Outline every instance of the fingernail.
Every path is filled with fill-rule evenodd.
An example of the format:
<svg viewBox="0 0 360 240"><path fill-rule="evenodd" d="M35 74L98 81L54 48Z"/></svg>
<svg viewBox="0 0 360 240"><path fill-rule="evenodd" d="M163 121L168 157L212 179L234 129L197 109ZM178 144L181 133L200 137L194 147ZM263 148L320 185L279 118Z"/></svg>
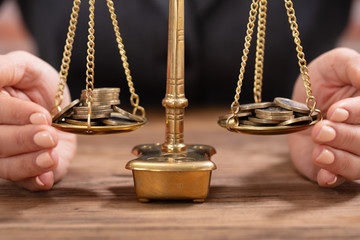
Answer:
<svg viewBox="0 0 360 240"><path fill-rule="evenodd" d="M336 133L334 129L332 127L328 126L323 126L318 134L315 139L320 142L329 142L335 139L336 135Z"/></svg>
<svg viewBox="0 0 360 240"><path fill-rule="evenodd" d="M334 175L334 179L331 181L326 184L328 185L332 185L337 182L338 179L336 175Z"/></svg>
<svg viewBox="0 0 360 240"><path fill-rule="evenodd" d="M52 137L49 132L45 131L41 131L34 135L34 140L35 144L36 144L41 147L47 148L54 147L55 145L55 143Z"/></svg>
<svg viewBox="0 0 360 240"><path fill-rule="evenodd" d="M36 159L36 165L41 168L48 168L52 166L53 166L54 162L49 153L47 152L40 154Z"/></svg>
<svg viewBox="0 0 360 240"><path fill-rule="evenodd" d="M342 108L339 108L335 109L335 110L330 117L331 122L332 121L339 122L343 122L347 120L349 116L349 112L346 110Z"/></svg>
<svg viewBox="0 0 360 240"><path fill-rule="evenodd" d="M318 156L315 160L319 163L322 164L332 164L334 162L335 158L334 154L330 151L328 149L324 149Z"/></svg>
<svg viewBox="0 0 360 240"><path fill-rule="evenodd" d="M0 90L1 93L5 95L10 96L10 94L6 91L2 89L3 90Z"/></svg>
<svg viewBox="0 0 360 240"><path fill-rule="evenodd" d="M35 179L36 183L40 186L45 186L45 185L40 179L38 175Z"/></svg>
<svg viewBox="0 0 360 240"><path fill-rule="evenodd" d="M32 124L39 125L46 124L48 123L45 115L41 113L35 113L30 116L30 121Z"/></svg>

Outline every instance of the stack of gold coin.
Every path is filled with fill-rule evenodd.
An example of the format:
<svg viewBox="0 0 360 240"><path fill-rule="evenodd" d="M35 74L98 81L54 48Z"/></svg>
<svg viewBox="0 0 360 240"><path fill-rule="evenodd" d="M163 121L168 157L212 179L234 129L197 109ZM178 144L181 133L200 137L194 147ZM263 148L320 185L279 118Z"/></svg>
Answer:
<svg viewBox="0 0 360 240"><path fill-rule="evenodd" d="M98 106L93 106L91 109L91 119L97 119L108 118L113 110L112 111L111 105L100 105ZM73 108L74 113L72 116L73 119L87 119L88 117L89 112L88 110L88 106L79 106Z"/></svg>
<svg viewBox="0 0 360 240"><path fill-rule="evenodd" d="M92 91L93 94L91 108L91 119L98 119L109 118L111 113L113 112L112 105L120 104L119 96L120 90L119 88L97 88ZM87 102L87 91L85 88L82 92L80 100L80 106L74 107L73 112L72 119L77 120L87 120L89 112L88 106L86 100Z"/></svg>
<svg viewBox="0 0 360 240"><path fill-rule="evenodd" d="M92 106L94 107L99 106L105 106L116 105L120 104L119 96L120 92L120 88L97 88L93 90ZM80 100L83 105L83 106L87 106L86 102L87 98L87 94L86 96L87 91L85 88L82 92Z"/></svg>
<svg viewBox="0 0 360 240"><path fill-rule="evenodd" d="M273 102L252 103L240 105L240 110L237 115L240 125L263 126L283 126L309 123L318 117L315 113L311 118L309 115L310 111L306 105L287 98L275 98Z"/></svg>
<svg viewBox="0 0 360 240"><path fill-rule="evenodd" d="M116 105L120 104L119 96L120 90L119 88L98 88L93 90L93 95L91 109L91 126L117 126L136 123L145 121L145 119L139 116L130 113L120 108ZM87 122L89 111L88 106L86 102L86 90L82 90L81 99L73 101L73 102L54 117L54 121L58 123L63 122L74 125L87 126Z"/></svg>

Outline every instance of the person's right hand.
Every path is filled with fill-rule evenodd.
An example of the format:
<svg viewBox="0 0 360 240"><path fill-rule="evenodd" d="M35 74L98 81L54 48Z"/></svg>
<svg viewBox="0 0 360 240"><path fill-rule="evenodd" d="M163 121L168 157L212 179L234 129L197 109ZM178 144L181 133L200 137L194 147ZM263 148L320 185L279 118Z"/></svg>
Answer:
<svg viewBox="0 0 360 240"><path fill-rule="evenodd" d="M51 126L52 119L49 112L54 106L54 98L56 91L59 77L57 72L50 65L38 58L25 52L14 52L6 55L0 55L0 178L10 180L27 189L34 191L49 189L66 174L69 164L75 153L76 145L76 139L75 135L61 132ZM62 107L69 105L70 97L68 89L66 87Z"/></svg>
<svg viewBox="0 0 360 240"><path fill-rule="evenodd" d="M300 132L288 135L290 152L295 167L302 174L313 181L317 181L320 186L327 187L334 187L343 183L345 179L352 180L360 180L360 53L350 49L344 48L338 48L325 53L314 60L309 66L309 72L312 82L313 95L317 98L317 105L324 115L324 120L317 123L313 128ZM305 102L306 96L301 75L297 81L294 88L293 97L296 101Z"/></svg>

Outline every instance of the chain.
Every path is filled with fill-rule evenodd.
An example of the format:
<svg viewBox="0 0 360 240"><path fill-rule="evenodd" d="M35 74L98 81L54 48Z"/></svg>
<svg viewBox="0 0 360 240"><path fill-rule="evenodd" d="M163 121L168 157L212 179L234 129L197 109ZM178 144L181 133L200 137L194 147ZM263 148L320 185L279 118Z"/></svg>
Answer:
<svg viewBox="0 0 360 240"><path fill-rule="evenodd" d="M241 90L242 84L244 77L245 70L246 64L248 59L249 49L251 45L252 37L254 30L256 18L258 11L259 1L261 0L253 0L251 5L251 9L249 13L249 22L247 25L247 34L245 38L245 41L243 53L241 66L237 84L236 93L234 99L234 101L231 106L231 110L234 116L238 113L239 109L239 101Z"/></svg>
<svg viewBox="0 0 360 240"><path fill-rule="evenodd" d="M261 92L262 92L263 71L264 63L265 42L266 30L267 5L267 0L261 0L260 3L258 21L257 36L256 59L255 64L254 87L253 92L254 90L254 101L259 104L262 100Z"/></svg>
<svg viewBox="0 0 360 240"><path fill-rule="evenodd" d="M316 109L316 105L317 103L316 99L312 94L310 79L308 72L307 63L305 59L305 56L299 35L297 20L295 15L295 11L293 7L293 4L291 0L284 0L286 9L287 10L288 20L290 24L290 27L292 31L292 35L294 38L294 42L296 45L296 49L297 53L298 63L306 91L307 98L306 101L307 106L310 110L310 116L315 110L316 112L320 111Z"/></svg>
<svg viewBox="0 0 360 240"><path fill-rule="evenodd" d="M86 68L87 66L86 77L86 102L88 106L88 119L87 123L88 127L88 130L90 130L91 124L91 111L92 111L91 107L93 99L94 79L95 57L95 35L94 37L95 32L94 28L95 24L94 20L95 4L95 0L89 0L89 21L88 26L89 24L88 34L89 32L87 47L88 45L87 54L87 61Z"/></svg>
<svg viewBox="0 0 360 240"><path fill-rule="evenodd" d="M71 14L69 24L66 42L64 49L61 67L59 72L60 78L55 97L55 107L51 110L52 114L54 114L57 109L60 113L61 109L60 105L62 104L64 91L66 85L69 68L70 65L73 46L75 35L76 28L78 20L79 13L81 2L81 0L74 0Z"/></svg>
<svg viewBox="0 0 360 240"><path fill-rule="evenodd" d="M109 9L110 15L111 13L111 18L116 38L117 43L118 45L119 51L125 72L126 77L128 84L129 90L131 94L130 99L131 104L133 108L133 114L136 114L139 110L144 118L145 116L145 110L143 107L139 106L139 97L135 92L134 84L133 83L131 73L129 68L129 64L127 61L128 59L126 55L126 50L125 52L123 41L121 37L119 28L116 14L115 13L114 4L112 0L107 0L107 5Z"/></svg>

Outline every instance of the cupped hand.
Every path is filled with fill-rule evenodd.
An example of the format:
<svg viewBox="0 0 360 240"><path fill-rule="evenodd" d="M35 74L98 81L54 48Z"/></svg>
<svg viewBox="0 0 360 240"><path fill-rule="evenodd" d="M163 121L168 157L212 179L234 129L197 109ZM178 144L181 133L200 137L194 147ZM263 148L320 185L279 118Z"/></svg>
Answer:
<svg viewBox="0 0 360 240"><path fill-rule="evenodd" d="M34 191L51 189L54 183L58 181L66 174L69 164L75 153L76 147L76 139L75 135L61 132L51 126L51 116L49 112L54 106L54 98L56 91L59 77L57 72L50 65L38 58L25 52L13 52L6 55L0 55L0 178L10 180L27 189ZM63 107L69 104L70 98L68 89L66 89L64 94Z"/></svg>
<svg viewBox="0 0 360 240"><path fill-rule="evenodd" d="M312 129L302 132L289 135L288 139L292 161L299 172L313 181L317 181L320 186L329 187L334 187L343 183L346 179L351 180L360 180L360 54L356 51L344 48L338 48L322 55L313 61L309 67L309 72L312 84L313 95L317 98L317 106L322 112L324 116L324 120L316 124ZM293 98L298 101L305 102L306 96L301 77L300 76L294 87Z"/></svg>

